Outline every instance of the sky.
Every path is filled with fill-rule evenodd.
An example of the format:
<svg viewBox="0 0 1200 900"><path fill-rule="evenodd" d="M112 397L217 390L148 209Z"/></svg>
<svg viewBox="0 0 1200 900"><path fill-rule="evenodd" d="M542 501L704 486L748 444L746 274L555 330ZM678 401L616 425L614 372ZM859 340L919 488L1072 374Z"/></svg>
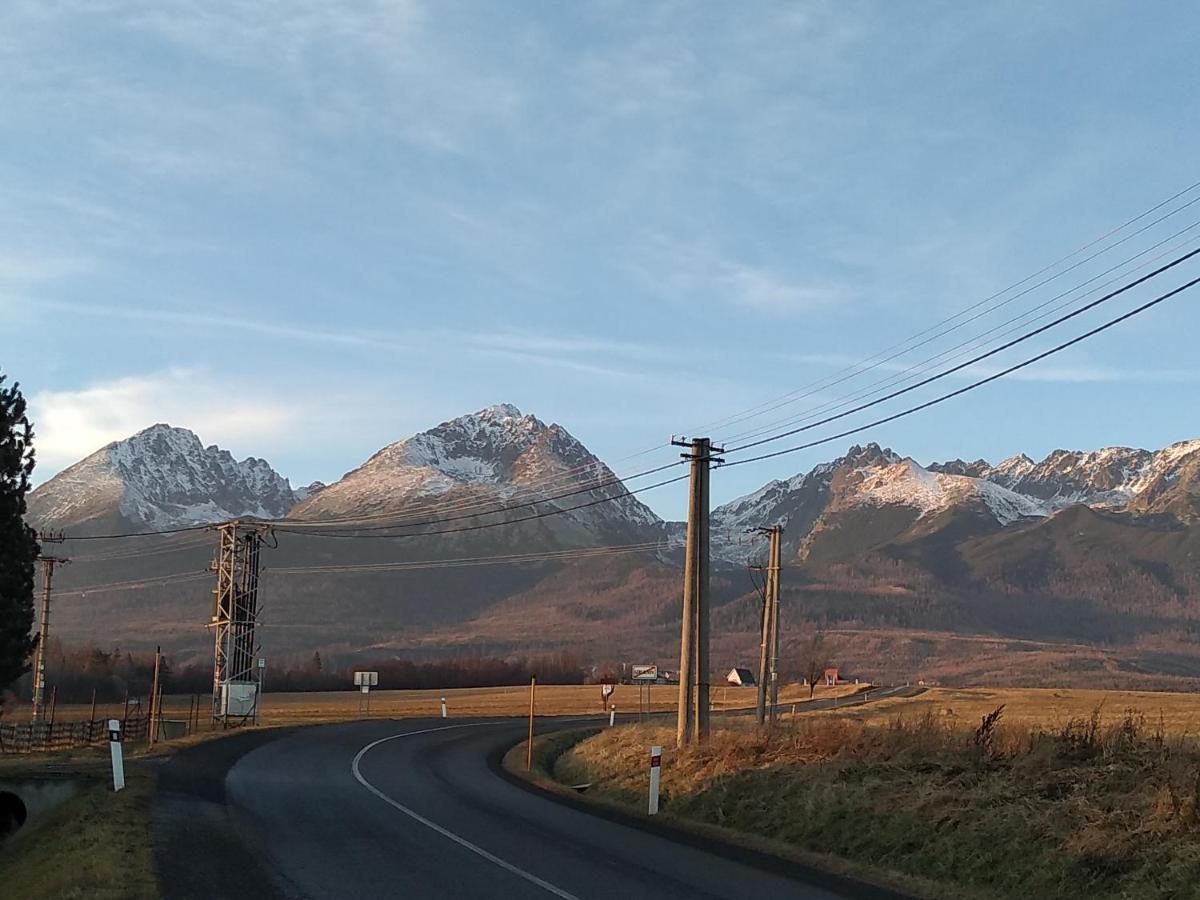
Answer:
<svg viewBox="0 0 1200 900"><path fill-rule="evenodd" d="M426 2L422 0L155 0L151 2L9 0L0 7L0 371L23 386L37 428L40 481L105 444L164 420L243 456L264 457L297 485L337 479L382 446L461 414L504 401L566 428L620 472L675 457L666 440L707 431L717 438L782 421L895 373L1087 279L1200 220L1190 193L1135 225L1172 215L1135 237L1126 229L1072 258L1073 252L1198 181L1200 19L1189 2L922 3ZM876 440L922 462L1119 445L1155 447L1197 436L1199 288L1011 378L859 436L713 475L714 504L841 454L852 441ZM1065 258L1077 266L1043 287L1010 291L1005 308L835 387L808 388ZM1069 337L1200 273L1194 261L1030 343L903 399L916 402ZM682 484L641 495L663 517L683 514ZM720 421L792 391L791 404L732 426ZM804 434L816 438L871 420L866 413Z"/></svg>

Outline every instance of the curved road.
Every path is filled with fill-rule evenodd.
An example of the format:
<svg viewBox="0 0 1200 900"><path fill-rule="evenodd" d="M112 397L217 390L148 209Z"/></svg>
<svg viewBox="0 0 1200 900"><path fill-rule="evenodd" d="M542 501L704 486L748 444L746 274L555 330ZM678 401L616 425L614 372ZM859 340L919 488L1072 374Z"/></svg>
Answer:
<svg viewBox="0 0 1200 900"><path fill-rule="evenodd" d="M238 735L185 750L164 767L155 817L156 847L166 897L450 898L675 898L789 897L818 899L895 896L759 854L676 833L614 814L597 814L522 784L498 771L498 755L525 736L521 720L432 720L373 721ZM539 732L572 726L575 721L541 720Z"/></svg>

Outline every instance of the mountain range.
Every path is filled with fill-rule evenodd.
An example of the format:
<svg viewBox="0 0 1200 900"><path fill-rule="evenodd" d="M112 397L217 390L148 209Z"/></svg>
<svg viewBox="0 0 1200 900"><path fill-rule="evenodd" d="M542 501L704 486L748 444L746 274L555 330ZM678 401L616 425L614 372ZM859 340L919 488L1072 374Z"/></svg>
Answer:
<svg viewBox="0 0 1200 900"><path fill-rule="evenodd" d="M781 523L785 529L784 645L794 654L820 652L877 678L923 677L962 682L987 675L1015 681L1108 679L1125 685L1200 680L1200 655L1191 648L1200 597L1200 440L1152 451L1126 448L1054 452L1038 463L1022 455L995 464L954 460L923 465L875 444L851 447L845 455L712 510L716 649L731 665L753 653L758 605L745 567L765 556L756 527ZM664 522L621 486L609 468L565 429L501 403L386 446L338 481L297 489L260 458L240 461L183 429L159 424L99 450L38 487L29 497L30 523L76 536L163 530L239 517L289 520L264 562L264 642L279 652L442 654L571 648L608 659L642 657L668 663L677 640L679 553L661 549L568 560L446 567L447 560L680 540L684 523ZM211 535L198 531L126 542L92 541L63 578L56 614L64 638L134 646L158 643L202 654ZM603 486L580 494L580 483ZM501 520L506 527L471 527Z"/></svg>

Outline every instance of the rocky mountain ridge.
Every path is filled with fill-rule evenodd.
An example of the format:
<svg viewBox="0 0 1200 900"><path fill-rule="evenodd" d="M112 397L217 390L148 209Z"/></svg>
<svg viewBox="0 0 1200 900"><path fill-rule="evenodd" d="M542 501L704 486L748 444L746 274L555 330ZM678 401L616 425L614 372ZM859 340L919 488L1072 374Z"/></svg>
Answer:
<svg viewBox="0 0 1200 900"><path fill-rule="evenodd" d="M276 518L286 515L298 500L288 480L279 474L264 460L252 457L239 461L216 445L205 447L192 431L159 423L121 441L112 442L54 477L30 493L28 517L36 524L55 527L88 525L92 521L122 521L137 530L157 530L244 517Z"/></svg>

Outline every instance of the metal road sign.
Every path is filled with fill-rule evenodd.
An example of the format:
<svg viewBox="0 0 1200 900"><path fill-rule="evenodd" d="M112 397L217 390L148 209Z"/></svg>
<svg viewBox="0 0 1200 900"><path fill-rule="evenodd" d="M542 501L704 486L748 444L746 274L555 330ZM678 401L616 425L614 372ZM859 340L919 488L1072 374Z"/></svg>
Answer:
<svg viewBox="0 0 1200 900"><path fill-rule="evenodd" d="M362 687L372 687L378 685L378 672L356 671L354 674L354 685Z"/></svg>
<svg viewBox="0 0 1200 900"><path fill-rule="evenodd" d="M634 665L632 668L632 679L635 681L653 681L658 679L658 669L657 665Z"/></svg>

